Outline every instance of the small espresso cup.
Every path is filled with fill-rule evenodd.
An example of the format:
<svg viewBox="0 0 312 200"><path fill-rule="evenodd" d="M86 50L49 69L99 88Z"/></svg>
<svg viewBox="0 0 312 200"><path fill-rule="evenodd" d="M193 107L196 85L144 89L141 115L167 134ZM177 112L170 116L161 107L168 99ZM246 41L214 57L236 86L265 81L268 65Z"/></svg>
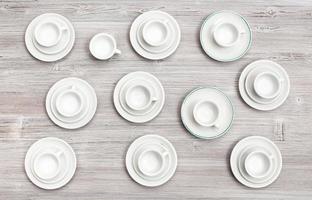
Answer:
<svg viewBox="0 0 312 200"><path fill-rule="evenodd" d="M202 100L195 104L193 111L193 116L196 122L200 125L206 127L218 127L218 122L219 114L220 110L218 106L215 102L208 100Z"/></svg>
<svg viewBox="0 0 312 200"><path fill-rule="evenodd" d="M231 47L235 45L239 40L240 36L245 33L244 31L240 31L238 27L234 24L229 22L217 22L216 26L215 24L212 31L212 32L214 40L219 46L224 47Z"/></svg>
<svg viewBox="0 0 312 200"><path fill-rule="evenodd" d="M84 104L82 96L80 92L76 90L74 86L73 86L69 89L67 89L63 91L57 96L56 101L56 108L59 114L60 114L65 117L74 117L81 113L82 110L84 106Z"/></svg>
<svg viewBox="0 0 312 200"><path fill-rule="evenodd" d="M44 21L36 26L34 33L35 40L36 40L38 44L44 47L50 47L54 46L60 42L62 35L64 31L67 31L67 28L65 27L60 26L59 24L53 21Z"/></svg>
<svg viewBox="0 0 312 200"><path fill-rule="evenodd" d="M168 21L164 20L153 19L155 20L151 20L146 23L143 28L142 33L144 41L149 45L155 47L164 45L168 40L169 36L169 30Z"/></svg>
<svg viewBox="0 0 312 200"><path fill-rule="evenodd" d="M118 48L117 50L117 43L115 39L112 35L105 33L99 33L92 37L89 44L89 49L92 55L96 58L100 60L106 60L110 59L113 55L117 54L121 54L121 52Z"/></svg>
<svg viewBox="0 0 312 200"><path fill-rule="evenodd" d="M152 89L146 85L138 83L139 84L134 83L133 85L129 87L126 91L125 96L126 103L132 110L139 111L145 110L150 107L153 102L157 101L157 97L154 96Z"/></svg>
<svg viewBox="0 0 312 200"><path fill-rule="evenodd" d="M257 179L261 179L267 176L270 172L273 166L272 156L262 150L257 150L249 152L245 159L244 163L244 167L248 175L252 177Z"/></svg>
<svg viewBox="0 0 312 200"><path fill-rule="evenodd" d="M278 75L272 72L266 71L267 72L262 72L257 75L254 80L253 86L256 93L259 97L266 99L272 99L279 95L281 90L281 86L283 81Z"/></svg>

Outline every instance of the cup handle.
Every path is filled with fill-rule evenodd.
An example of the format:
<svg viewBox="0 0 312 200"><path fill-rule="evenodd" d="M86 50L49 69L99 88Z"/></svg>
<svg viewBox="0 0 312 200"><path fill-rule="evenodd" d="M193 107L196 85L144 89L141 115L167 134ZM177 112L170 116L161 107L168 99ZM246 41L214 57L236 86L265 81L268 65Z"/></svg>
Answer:
<svg viewBox="0 0 312 200"><path fill-rule="evenodd" d="M162 154L162 157L168 156L169 155L168 151L164 151Z"/></svg>
<svg viewBox="0 0 312 200"><path fill-rule="evenodd" d="M120 55L121 54L121 50L117 49L116 48L115 53Z"/></svg>
<svg viewBox="0 0 312 200"><path fill-rule="evenodd" d="M59 151L56 153L56 157L58 158L65 152L63 151Z"/></svg>
<svg viewBox="0 0 312 200"><path fill-rule="evenodd" d="M154 96L152 98L152 102L154 102L158 100L158 98Z"/></svg>

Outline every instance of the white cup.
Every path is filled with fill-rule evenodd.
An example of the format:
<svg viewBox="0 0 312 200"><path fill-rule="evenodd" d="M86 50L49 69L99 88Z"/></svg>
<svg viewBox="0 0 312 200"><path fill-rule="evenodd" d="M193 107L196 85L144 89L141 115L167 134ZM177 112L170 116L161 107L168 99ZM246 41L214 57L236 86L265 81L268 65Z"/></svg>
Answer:
<svg viewBox="0 0 312 200"><path fill-rule="evenodd" d="M61 168L61 164L60 157L63 153L62 151L56 152L51 151L47 150L42 152L37 155L34 161L34 172L36 176L43 180L48 181L53 179L57 176L59 175Z"/></svg>
<svg viewBox="0 0 312 200"><path fill-rule="evenodd" d="M146 23L143 28L142 33L144 41L151 46L155 46L156 47L161 46L166 43L169 37L169 30L168 21L163 20L159 20L153 19L155 20L151 20Z"/></svg>
<svg viewBox="0 0 312 200"><path fill-rule="evenodd" d="M55 22L53 21L46 21L37 25L35 29L34 34L35 39L39 45L46 47L50 47L54 46L59 43L63 33L63 31L67 31L67 29L66 27L62 27Z"/></svg>
<svg viewBox="0 0 312 200"><path fill-rule="evenodd" d="M193 111L193 116L195 120L199 125L207 127L218 127L218 121L220 109L216 103L208 100L203 100L195 104Z"/></svg>
<svg viewBox="0 0 312 200"><path fill-rule="evenodd" d="M272 72L261 72L263 73L259 73L256 77L253 84L254 90L259 97L267 99L271 99L274 98L279 95L280 91L281 91L281 87L283 80L279 76Z"/></svg>
<svg viewBox="0 0 312 200"><path fill-rule="evenodd" d="M153 96L151 88L145 85L141 84L135 84L131 86L126 90L125 98L126 102L126 103L130 108L136 111L140 111L145 110L150 107L150 106L153 102L157 101L157 97Z"/></svg>
<svg viewBox="0 0 312 200"><path fill-rule="evenodd" d="M138 169L145 175L149 177L154 177L160 174L164 171L165 167L165 162L166 156L170 155L169 154L168 151L164 151L162 152L157 149L153 148L148 148L148 147L139 155L138 160Z"/></svg>
<svg viewBox="0 0 312 200"><path fill-rule="evenodd" d="M267 176L270 172L273 166L272 156L271 156L267 153L265 151L259 150L255 150L248 153L244 161L244 166L245 170L249 176L250 176L257 179L261 179Z"/></svg>
<svg viewBox="0 0 312 200"><path fill-rule="evenodd" d="M56 108L59 113L60 114L65 117L72 117L76 116L81 113L82 110L84 106L84 104L82 96L75 88L73 85L72 88L65 90L58 95L56 99Z"/></svg>
<svg viewBox="0 0 312 200"><path fill-rule="evenodd" d="M235 24L227 22L222 22L224 23L218 23L215 25L214 26L212 31L213 37L215 41L219 46L224 47L230 47L235 45L238 41L241 35L245 33L244 31L240 31L238 27Z"/></svg>
<svg viewBox="0 0 312 200"><path fill-rule="evenodd" d="M104 33L99 33L92 37L89 44L89 49L92 55L96 58L100 60L106 60L110 58L115 54L121 54L121 52L118 48L117 50L117 45L116 41L114 37L108 34Z"/></svg>

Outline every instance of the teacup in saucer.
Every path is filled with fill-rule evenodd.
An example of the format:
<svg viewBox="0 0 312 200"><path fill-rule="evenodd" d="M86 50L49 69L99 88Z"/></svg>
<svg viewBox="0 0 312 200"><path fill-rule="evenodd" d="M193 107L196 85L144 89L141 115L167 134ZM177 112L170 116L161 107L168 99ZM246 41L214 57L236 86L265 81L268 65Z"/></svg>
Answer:
<svg viewBox="0 0 312 200"><path fill-rule="evenodd" d="M117 50L117 45L116 41L114 37L108 34L104 33L100 33L93 36L93 37L90 41L89 45L89 49L92 55L96 58L100 60L106 60L110 58L115 54L121 54L121 52L118 48Z"/></svg>
<svg viewBox="0 0 312 200"><path fill-rule="evenodd" d="M269 174L271 170L273 165L272 162L272 156L268 155L265 151L259 150L251 152L246 156L246 157L244 161L244 167L246 171L249 176L257 179L261 179L267 177Z"/></svg>
<svg viewBox="0 0 312 200"><path fill-rule="evenodd" d="M240 36L246 32L239 30L239 28L234 23L226 22L217 22L214 26L212 30L212 32L215 43L222 47L231 47L236 45L239 40Z"/></svg>
<svg viewBox="0 0 312 200"><path fill-rule="evenodd" d="M166 165L165 164L166 161L165 160L168 155L169 155L168 151L163 151L162 153L159 149L153 148L147 148L141 152L138 158L138 162L137 164L138 168L142 174L148 177L156 177L160 175L165 169Z"/></svg>
<svg viewBox="0 0 312 200"><path fill-rule="evenodd" d="M209 100L203 100L195 104L193 111L193 115L196 122L200 125L206 127L218 127L218 121L220 109L216 103Z"/></svg>
<svg viewBox="0 0 312 200"><path fill-rule="evenodd" d="M164 45L168 41L169 35L169 30L168 21L164 20L152 19L154 20L149 20L148 22L144 24L142 31L142 35L145 42L149 45L154 47L158 47Z"/></svg>
<svg viewBox="0 0 312 200"><path fill-rule="evenodd" d="M72 88L62 91L56 98L56 109L60 115L61 114L63 117L70 118L75 117L81 113L85 105L85 103L81 94L75 88L75 86L70 87Z"/></svg>
<svg viewBox="0 0 312 200"><path fill-rule="evenodd" d="M32 168L33 168L34 175L44 182L48 182L52 181L60 174L61 170L61 162L60 157L63 153L63 151L54 152L49 150L46 150L37 154L34 160Z"/></svg>
<svg viewBox="0 0 312 200"><path fill-rule="evenodd" d="M135 111L142 111L148 109L156 100L157 102L157 98L156 96L152 96L154 95L152 89L149 87L145 85L141 84L133 84L133 85L129 87L126 91L125 96L126 103L129 107L130 108Z"/></svg>
<svg viewBox="0 0 312 200"><path fill-rule="evenodd" d="M45 47L52 47L58 44L60 41L62 37L62 35L64 31L68 31L69 30L65 27L60 26L59 24L52 20L47 20L49 21L44 21L37 25L34 31L34 37L37 43L42 46Z"/></svg>
<svg viewBox="0 0 312 200"><path fill-rule="evenodd" d="M266 71L261 73L260 73L255 77L253 85L254 89L254 90L259 97L266 99L272 99L278 96L280 93L283 80L276 74L272 72Z"/></svg>

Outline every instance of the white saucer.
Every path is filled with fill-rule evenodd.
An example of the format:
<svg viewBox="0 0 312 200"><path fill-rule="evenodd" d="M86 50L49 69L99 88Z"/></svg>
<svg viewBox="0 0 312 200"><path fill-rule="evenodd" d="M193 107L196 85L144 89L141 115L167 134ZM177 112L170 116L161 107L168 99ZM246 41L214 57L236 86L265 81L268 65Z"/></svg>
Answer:
<svg viewBox="0 0 312 200"><path fill-rule="evenodd" d="M71 23L68 19L61 15L53 13L47 13L38 16L31 21L26 30L25 37L25 43L27 48L31 55L39 60L50 62L56 61L66 56L71 50L74 44L75 38L75 32L73 27ZM61 36L58 43L52 46L48 46L48 47L40 45L35 39L35 33L38 26L45 22L54 22L61 27L63 27L67 30Z"/></svg>
<svg viewBox="0 0 312 200"><path fill-rule="evenodd" d="M237 143L232 151L230 161L231 168L233 174L239 182L248 187L255 188L260 188L265 187L273 183L278 177L281 171L282 167L282 157L280 152L277 146L270 140L264 137L260 136L251 136L245 138ZM260 148L260 150L267 153L272 159L272 169L268 170L267 175L261 178L254 178L248 175L247 171L242 170L243 166L242 162L244 162L243 158L244 156L244 152L248 151L248 149L252 149L257 147L257 152ZM263 165L263 163L259 163L259 165ZM257 168L260 166L253 166ZM252 153L253 151L248 152Z"/></svg>
<svg viewBox="0 0 312 200"><path fill-rule="evenodd" d="M244 101L250 106L258 110L266 111L275 109L283 104L287 98L289 94L290 86L290 81L287 72L278 64L269 60L259 60L249 64L242 72L239 81L239 88L240 94ZM282 80L280 88L280 91L276 97L269 99L264 99L257 95L253 88L254 81L257 75L264 72L268 72L276 74Z"/></svg>
<svg viewBox="0 0 312 200"><path fill-rule="evenodd" d="M187 130L192 134L197 137L204 139L214 139L222 136L228 132L231 127L234 115L234 111L233 106L229 98L221 91L215 88L205 87L199 87L190 92L185 98L182 104L181 109L181 118L184 125Z"/></svg>
<svg viewBox="0 0 312 200"><path fill-rule="evenodd" d="M174 175L177 165L177 155L174 147L168 140L161 136L157 135L146 135L136 139L130 146L128 149L126 157L126 167L131 178L138 183L144 186L150 187L154 187L159 186L167 182Z"/></svg>
<svg viewBox="0 0 312 200"><path fill-rule="evenodd" d="M63 128L68 129L76 129L85 126L93 117L96 111L97 105L97 99L96 94L92 86L85 81L81 79L77 78L65 78L55 83L50 89L46 97L46 110L49 117L55 124Z"/></svg>
<svg viewBox="0 0 312 200"><path fill-rule="evenodd" d="M145 72L137 71L138 72L133 72L126 75L119 80L115 88L114 93L114 104L116 109L121 116L127 120L131 122L138 123L142 123L147 122L155 118L161 111L164 105L165 99L165 94L164 89L160 81L156 77L149 73Z"/></svg>
<svg viewBox="0 0 312 200"><path fill-rule="evenodd" d="M202 25L200 33L200 41L203 49L207 55L216 60L224 62L234 61L244 56L249 49L251 45L252 37L252 33L250 27L245 19L240 15L232 11L223 10L210 14L205 20ZM227 42L229 42L228 40L234 37L233 34L238 34L237 40L233 41L230 46ZM225 42L218 44L217 41L220 42L221 39ZM215 40L214 36L214 31L216 36L218 36ZM221 32L224 32L224 37L220 37L222 36ZM219 28L222 31L216 32ZM221 28L219 25L225 26ZM234 25L235 29L231 29ZM238 29L239 33L236 33Z"/></svg>
<svg viewBox="0 0 312 200"><path fill-rule="evenodd" d="M47 137L39 140L33 144L31 146L27 152L25 159L25 170L28 177L32 183L39 187L44 189L51 190L60 188L64 186L71 180L75 173L76 167L76 157L74 152L70 145L64 141L60 139L51 137Z"/></svg>
<svg viewBox="0 0 312 200"><path fill-rule="evenodd" d="M180 42L181 36L180 28L176 20L172 16L167 13L160 11L149 11L142 14L135 19L131 26L130 33L130 41L135 51L140 55L145 58L152 60L158 60L163 59L169 56L174 53L178 46ZM150 44L146 42L143 38L143 30L145 25L153 21L164 21L168 30L168 36L167 40L158 46L152 43Z"/></svg>

